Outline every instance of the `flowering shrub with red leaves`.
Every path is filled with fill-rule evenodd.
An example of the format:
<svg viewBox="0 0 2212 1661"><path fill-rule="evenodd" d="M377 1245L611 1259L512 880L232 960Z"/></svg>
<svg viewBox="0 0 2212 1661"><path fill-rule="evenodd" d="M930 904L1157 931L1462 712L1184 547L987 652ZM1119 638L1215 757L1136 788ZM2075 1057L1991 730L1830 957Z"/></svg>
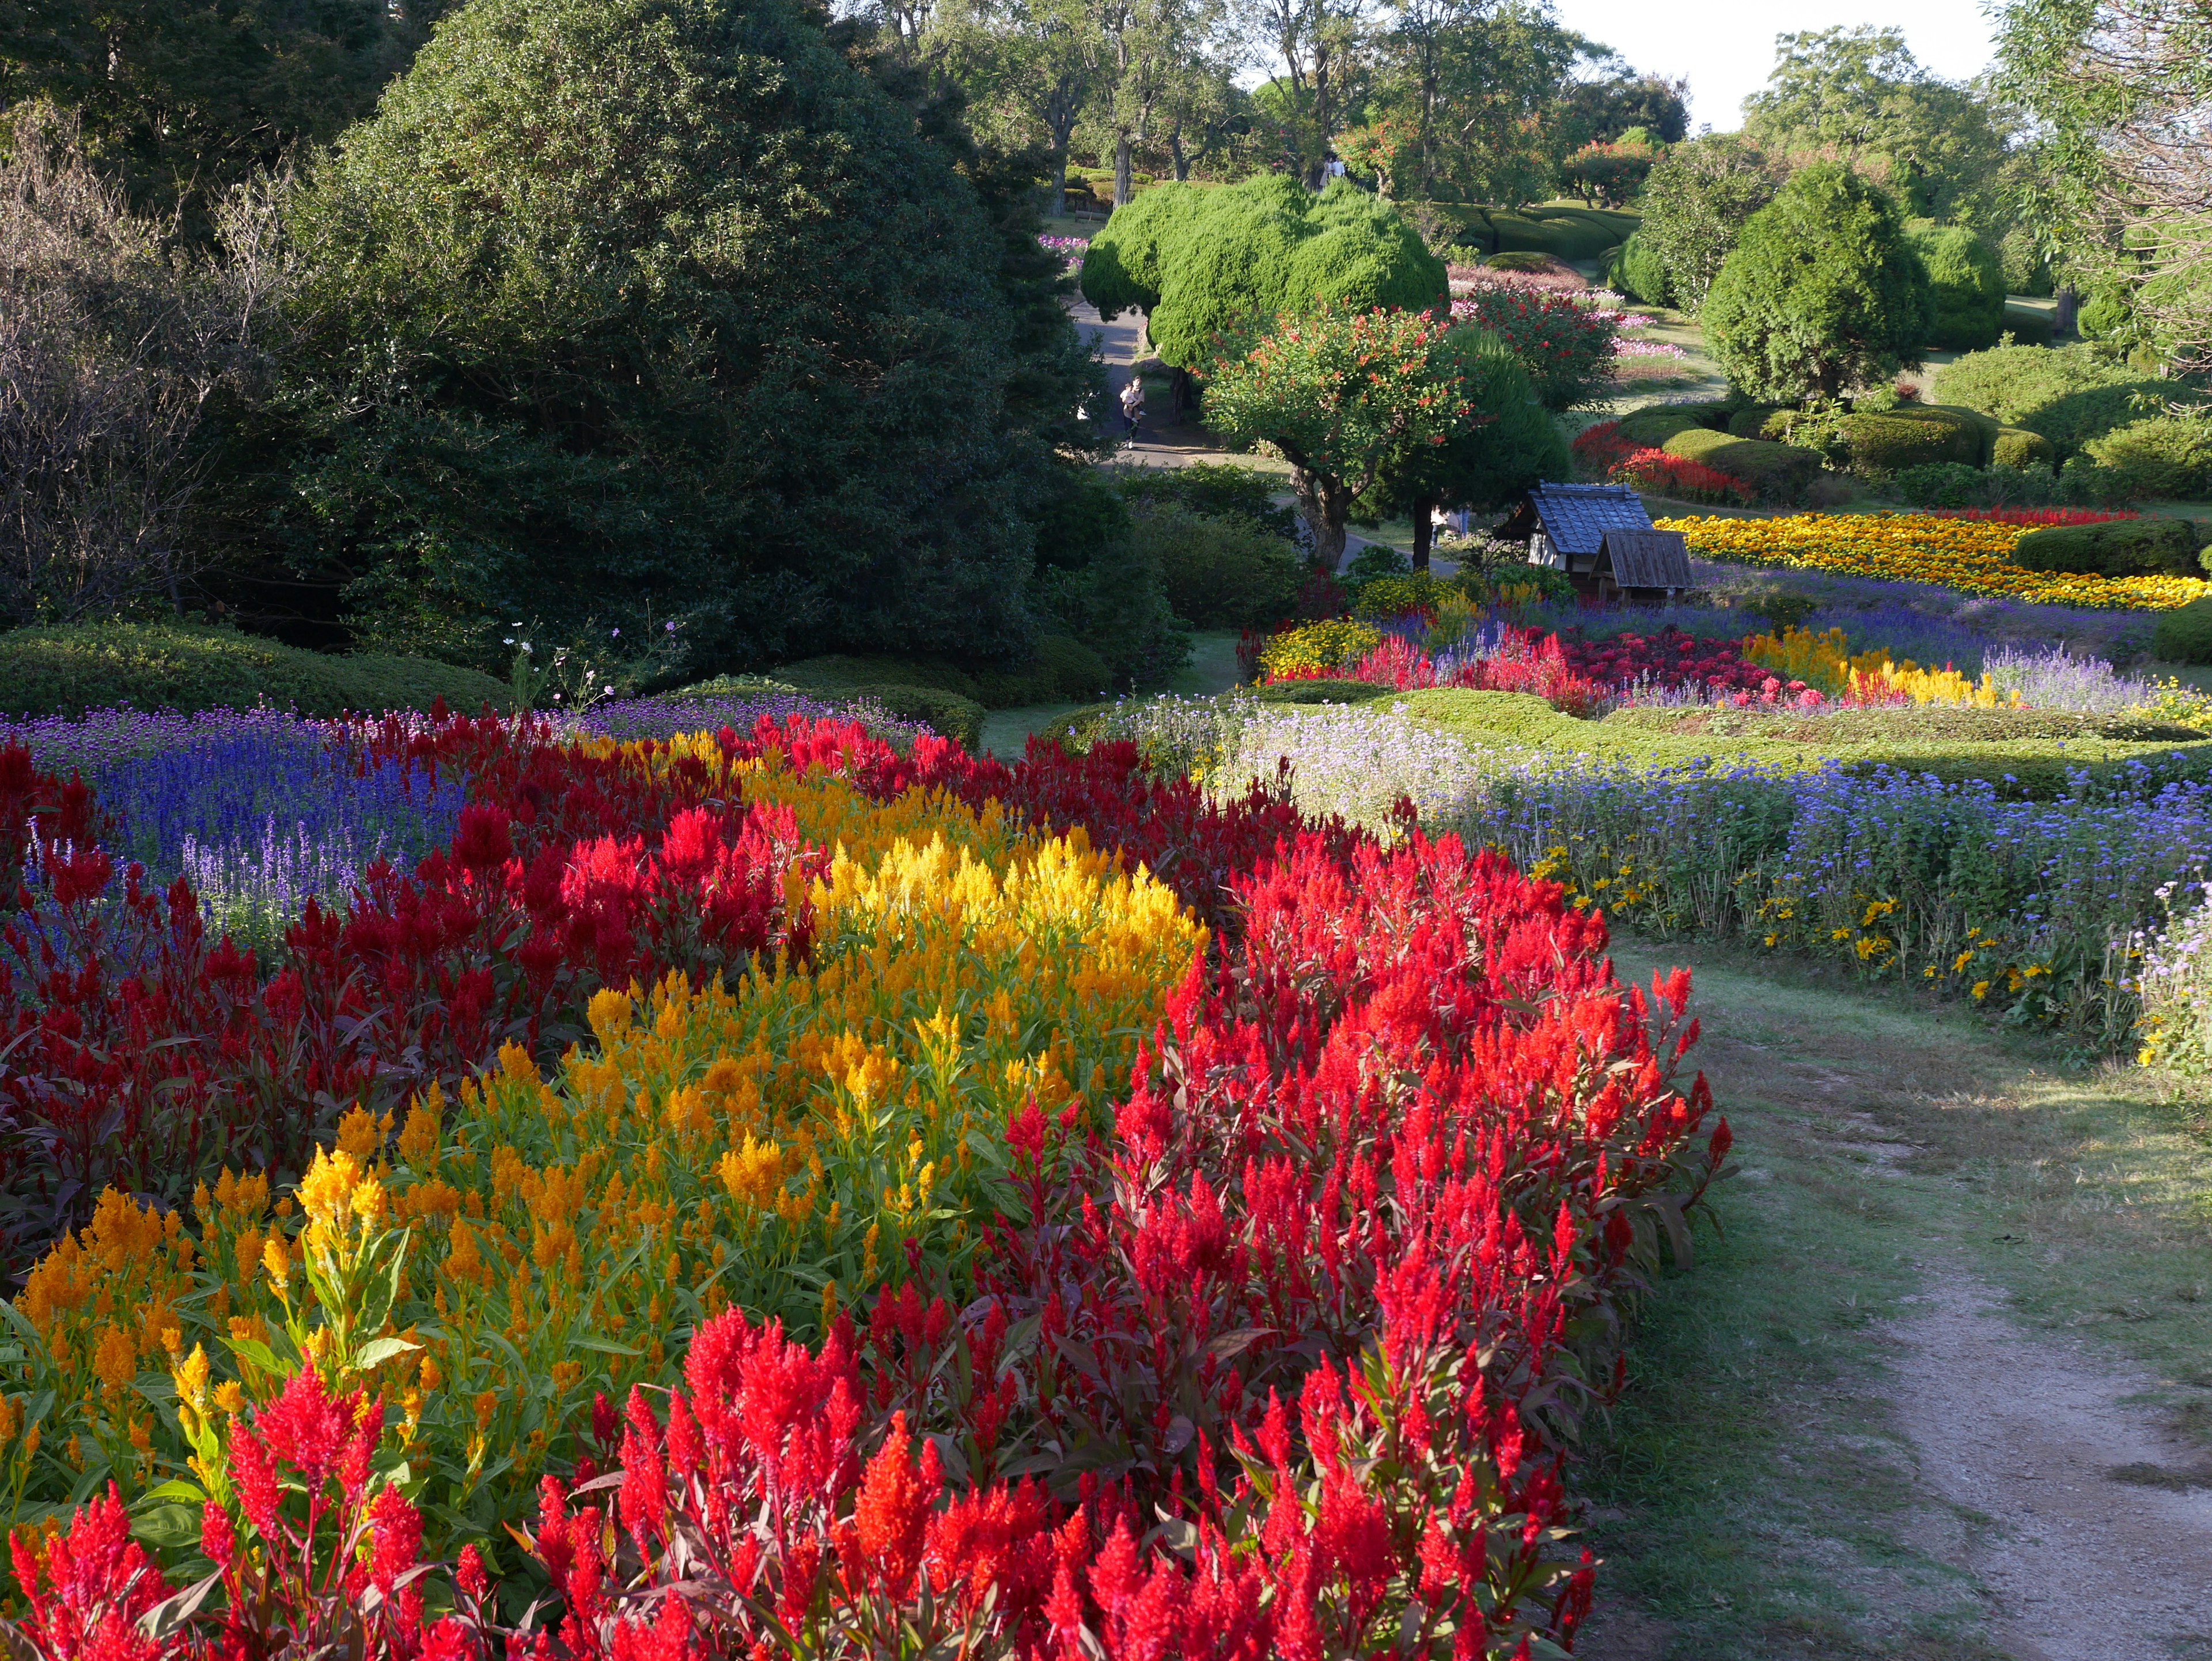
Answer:
<svg viewBox="0 0 2212 1661"><path fill-rule="evenodd" d="M1773 682L1775 689L1793 697L1806 689L1802 682L1784 682L1767 668L1744 660L1739 642L1700 637L1669 625L1650 636L1626 632L1604 641L1575 640L1562 645L1563 654L1572 667L1605 687L1646 686L1663 690L1691 690L1710 694L1761 693Z"/></svg>

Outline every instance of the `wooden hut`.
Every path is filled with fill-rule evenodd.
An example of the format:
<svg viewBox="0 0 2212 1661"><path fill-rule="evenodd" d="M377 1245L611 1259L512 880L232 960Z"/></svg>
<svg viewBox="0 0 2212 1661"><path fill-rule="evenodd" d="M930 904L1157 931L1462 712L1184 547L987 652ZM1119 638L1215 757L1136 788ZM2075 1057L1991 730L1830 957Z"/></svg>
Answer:
<svg viewBox="0 0 2212 1661"><path fill-rule="evenodd" d="M1579 592L1595 600L1623 599L1638 604L1664 604L1691 587L1686 541L1680 533L1656 531L1638 492L1626 486L1544 483L1532 489L1492 535L1498 539L1527 543L1528 563L1563 571Z"/></svg>
<svg viewBox="0 0 2212 1661"><path fill-rule="evenodd" d="M1633 605L1662 605L1673 603L1692 586L1686 538L1680 532L1611 528L1603 532L1593 573L1595 597L1601 601L1618 599Z"/></svg>

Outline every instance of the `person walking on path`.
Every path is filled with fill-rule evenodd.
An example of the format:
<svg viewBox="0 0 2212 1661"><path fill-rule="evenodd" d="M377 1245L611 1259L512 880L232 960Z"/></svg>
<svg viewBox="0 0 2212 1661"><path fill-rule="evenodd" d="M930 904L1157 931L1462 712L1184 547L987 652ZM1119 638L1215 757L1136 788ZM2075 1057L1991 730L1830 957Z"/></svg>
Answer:
<svg viewBox="0 0 2212 1661"><path fill-rule="evenodd" d="M1125 383L1121 394L1121 405L1127 424L1128 437L1133 441L1137 435L1144 408L1144 393L1140 378L1133 375Z"/></svg>

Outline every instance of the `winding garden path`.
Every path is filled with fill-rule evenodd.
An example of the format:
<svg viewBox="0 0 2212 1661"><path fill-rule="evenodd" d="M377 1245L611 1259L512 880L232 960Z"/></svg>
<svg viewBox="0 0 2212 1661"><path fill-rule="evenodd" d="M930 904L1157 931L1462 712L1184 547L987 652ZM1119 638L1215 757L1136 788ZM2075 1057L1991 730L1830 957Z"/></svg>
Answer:
<svg viewBox="0 0 2212 1661"><path fill-rule="evenodd" d="M1716 1196L1723 1233L1705 1235L1694 1268L1663 1277L1642 1315L1632 1395L1598 1440L1588 1532L1607 1562L1599 1613L1577 1652L1591 1661L1711 1661L1907 1658L1920 1661L2203 1661L2212 1657L2212 1118L2203 1100L2168 1100L2143 1073L2083 1062L2004 1035L1966 1015L1716 947L1621 944L1624 975L1686 961L1694 969L1705 1038L1697 1054L1736 1131L1741 1174Z"/></svg>

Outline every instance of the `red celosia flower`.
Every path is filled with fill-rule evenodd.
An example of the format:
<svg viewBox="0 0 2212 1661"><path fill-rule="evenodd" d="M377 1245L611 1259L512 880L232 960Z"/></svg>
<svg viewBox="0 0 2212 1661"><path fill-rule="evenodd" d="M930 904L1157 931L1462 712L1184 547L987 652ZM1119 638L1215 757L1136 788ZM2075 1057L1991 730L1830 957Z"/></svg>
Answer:
<svg viewBox="0 0 2212 1661"><path fill-rule="evenodd" d="M910 1442L903 1412L894 1415L890 1433L866 1471L852 1515L863 1561L847 1567L879 1582L895 1600L906 1597L921 1561L929 1511L941 1488L941 1475L934 1443L925 1443L918 1469L909 1458Z"/></svg>

